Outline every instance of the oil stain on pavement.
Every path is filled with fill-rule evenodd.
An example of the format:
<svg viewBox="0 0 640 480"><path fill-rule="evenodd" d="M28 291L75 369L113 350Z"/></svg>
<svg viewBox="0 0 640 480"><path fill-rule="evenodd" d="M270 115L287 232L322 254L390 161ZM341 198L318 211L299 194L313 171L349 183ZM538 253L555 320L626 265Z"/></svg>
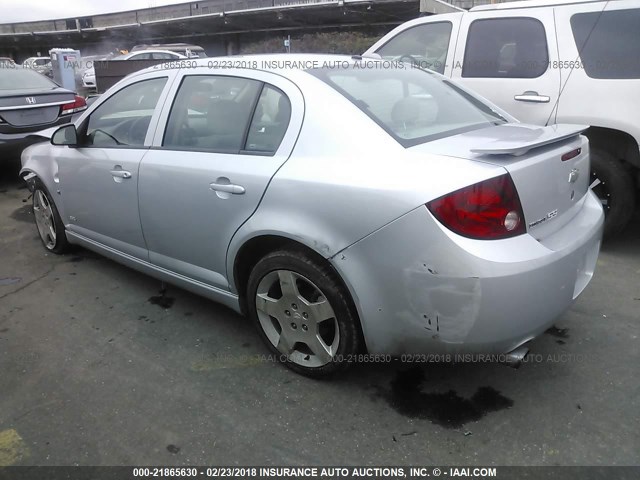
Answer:
<svg viewBox="0 0 640 480"><path fill-rule="evenodd" d="M562 329L555 327L557 326L552 326L543 333L559 338L564 339L570 338L569 337L568 332L569 328L562 328Z"/></svg>
<svg viewBox="0 0 640 480"><path fill-rule="evenodd" d="M35 221L34 220L32 209L32 205L28 204L21 207L16 210L10 215L10 219L11 218L18 221L31 223Z"/></svg>
<svg viewBox="0 0 640 480"><path fill-rule="evenodd" d="M166 296L166 290L161 290L159 295L150 297L148 300L149 303L160 306L161 308L168 309L172 307L176 298Z"/></svg>
<svg viewBox="0 0 640 480"><path fill-rule="evenodd" d="M391 407L404 416L428 420L443 427L454 429L462 427L466 423L479 420L489 413L513 407L514 402L490 386L480 387L470 399L464 398L452 390L442 393L423 393L422 388L425 378L423 370L417 367L398 371L390 384L390 391L379 389L379 395L385 398Z"/></svg>

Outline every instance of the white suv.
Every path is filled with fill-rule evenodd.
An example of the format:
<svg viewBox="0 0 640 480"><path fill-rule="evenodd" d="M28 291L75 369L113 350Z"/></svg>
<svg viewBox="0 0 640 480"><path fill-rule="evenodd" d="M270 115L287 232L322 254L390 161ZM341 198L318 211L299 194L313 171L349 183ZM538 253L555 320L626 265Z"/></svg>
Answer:
<svg viewBox="0 0 640 480"><path fill-rule="evenodd" d="M463 12L422 17L402 24L372 46L364 55L410 62L436 71L476 91L523 122L544 125L558 123L568 123L590 125L585 134L590 140L593 184L594 192L602 199L606 214L605 234L611 235L623 229L633 215L640 178L640 0L594 1L533 0L485 5Z"/></svg>

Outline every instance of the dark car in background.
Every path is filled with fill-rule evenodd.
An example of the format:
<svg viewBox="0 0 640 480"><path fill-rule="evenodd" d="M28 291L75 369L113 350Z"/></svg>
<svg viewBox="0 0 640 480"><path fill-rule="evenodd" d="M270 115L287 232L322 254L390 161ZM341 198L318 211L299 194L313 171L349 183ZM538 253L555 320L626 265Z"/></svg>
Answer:
<svg viewBox="0 0 640 480"><path fill-rule="evenodd" d="M39 140L33 134L44 129L70 122L73 116L87 108L85 99L68 90L61 87L50 79L31 69L17 66L13 68L0 68L0 160L4 159L6 155L17 154L26 146Z"/></svg>

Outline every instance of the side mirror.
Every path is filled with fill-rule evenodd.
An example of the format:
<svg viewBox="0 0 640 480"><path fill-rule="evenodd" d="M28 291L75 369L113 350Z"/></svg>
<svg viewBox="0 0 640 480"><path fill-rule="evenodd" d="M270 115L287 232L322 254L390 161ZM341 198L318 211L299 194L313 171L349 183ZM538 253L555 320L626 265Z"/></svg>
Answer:
<svg viewBox="0 0 640 480"><path fill-rule="evenodd" d="M74 124L66 124L58 129L54 132L51 138L51 144L58 145L77 146L78 144L77 132Z"/></svg>

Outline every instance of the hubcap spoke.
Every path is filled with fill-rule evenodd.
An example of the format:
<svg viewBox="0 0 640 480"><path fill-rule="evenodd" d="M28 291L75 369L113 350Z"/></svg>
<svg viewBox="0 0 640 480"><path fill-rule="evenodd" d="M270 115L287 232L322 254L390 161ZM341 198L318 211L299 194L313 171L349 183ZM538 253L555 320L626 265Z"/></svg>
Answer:
<svg viewBox="0 0 640 480"><path fill-rule="evenodd" d="M52 241L55 242L56 238L56 233L53 224L49 224L48 229L49 227L49 234Z"/></svg>
<svg viewBox="0 0 640 480"><path fill-rule="evenodd" d="M308 304L306 308L308 309L311 314L311 318L318 323L335 317L335 314L330 304L326 299L327 298L322 297L322 299L318 302Z"/></svg>
<svg viewBox="0 0 640 480"><path fill-rule="evenodd" d="M332 349L332 347L326 345L319 335L316 335L313 342L309 342L308 346L316 357L324 364L330 362L333 358L335 354Z"/></svg>
<svg viewBox="0 0 640 480"><path fill-rule="evenodd" d="M261 311L268 315L278 318L282 310L278 307L279 301L270 297L266 294L258 294L256 298L256 308Z"/></svg>
<svg viewBox="0 0 640 480"><path fill-rule="evenodd" d="M289 356L293 350L293 345L284 330L283 330L278 340L277 349L281 352Z"/></svg>
<svg viewBox="0 0 640 480"><path fill-rule="evenodd" d="M299 298L299 292L296 283L296 277L293 272L289 271L279 270L278 274L280 285L283 296L291 298Z"/></svg>

